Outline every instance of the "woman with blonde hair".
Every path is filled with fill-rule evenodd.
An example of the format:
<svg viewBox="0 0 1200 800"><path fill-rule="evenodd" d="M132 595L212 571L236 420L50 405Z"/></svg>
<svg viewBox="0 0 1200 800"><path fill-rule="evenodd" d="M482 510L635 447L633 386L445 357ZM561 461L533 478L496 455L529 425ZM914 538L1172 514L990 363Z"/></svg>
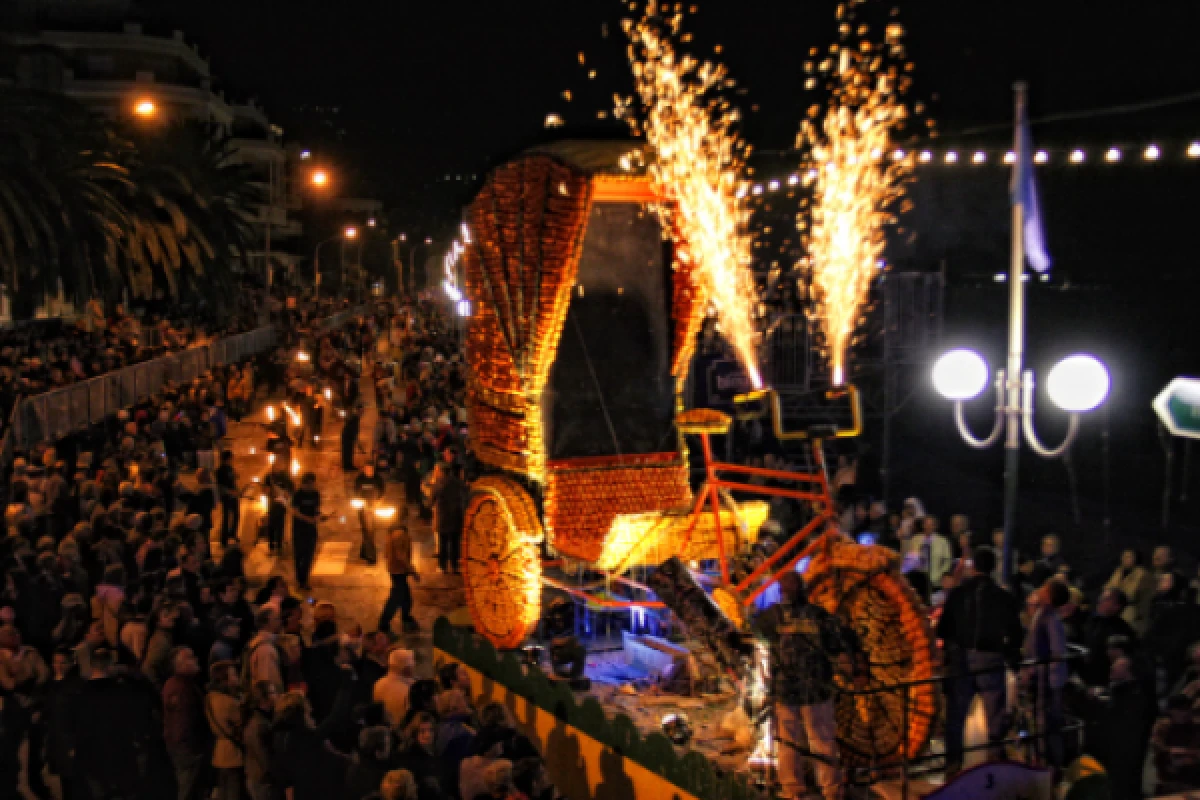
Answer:
<svg viewBox="0 0 1200 800"><path fill-rule="evenodd" d="M399 769L388 772L384 777L378 795L368 795L369 800L377 796L381 800L418 800L418 788L412 773L404 769Z"/></svg>

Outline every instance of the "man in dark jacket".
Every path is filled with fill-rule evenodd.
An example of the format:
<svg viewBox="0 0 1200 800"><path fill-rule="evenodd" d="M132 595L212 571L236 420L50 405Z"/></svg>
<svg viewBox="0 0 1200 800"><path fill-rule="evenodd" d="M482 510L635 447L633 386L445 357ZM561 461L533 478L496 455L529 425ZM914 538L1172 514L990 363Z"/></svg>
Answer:
<svg viewBox="0 0 1200 800"><path fill-rule="evenodd" d="M1135 675L1132 660L1122 657L1113 662L1110 681L1106 691L1096 699L1096 708L1092 711L1094 723L1089 729L1087 739L1088 751L1094 754L1108 773L1112 800L1137 800L1142 797L1142 780L1150 729L1145 722L1153 708L1153 699L1147 698Z"/></svg>
<svg viewBox="0 0 1200 800"><path fill-rule="evenodd" d="M341 448L342 468L344 472L349 473L354 471L354 454L358 447L362 410L361 406L355 406L347 412L341 435Z"/></svg>
<svg viewBox="0 0 1200 800"><path fill-rule="evenodd" d="M447 474L440 487L436 499L439 546L438 556L439 566L443 573L458 573L464 518L469 492L468 488L462 477L462 467L456 460L445 465Z"/></svg>
<svg viewBox="0 0 1200 800"><path fill-rule="evenodd" d="M751 626L769 648L772 699L775 705L779 745L779 774L784 797L802 797L804 786L804 762L797 756L802 748L813 753L813 765L819 790L827 800L841 797L841 773L838 764L834 702L835 657L852 659L856 673L862 666L862 651L857 635L842 625L832 614L809 602L800 574L786 571L779 579L781 600L756 616Z"/></svg>
<svg viewBox="0 0 1200 800"><path fill-rule="evenodd" d="M985 706L989 739L994 742L1003 739L1006 692L1005 663L1015 664L1019 658L1023 635L1016 598L998 586L991 577L995 567L995 555L990 549L981 547L974 550L968 578L950 592L936 631L944 644L948 679L946 737L948 775L961 769L964 725L974 695L979 694Z"/></svg>
<svg viewBox="0 0 1200 800"><path fill-rule="evenodd" d="M133 797L141 791L138 755L147 751L151 733L151 708L137 693L111 675L116 655L106 648L95 648L89 655L89 675L70 709L68 730L73 734L71 762L76 774L86 787L88 796L96 800L113 800ZM113 735L113 727L119 722L123 725L120 737Z"/></svg>
<svg viewBox="0 0 1200 800"><path fill-rule="evenodd" d="M1137 638L1132 628L1121 615L1127 604L1124 592L1117 588L1108 588L1099 596L1093 616L1084 625L1083 643L1087 649L1087 655L1080 666L1081 678L1090 686L1102 686L1108 683L1110 675L1110 664L1108 654L1108 643L1111 636L1122 636L1133 642Z"/></svg>
<svg viewBox="0 0 1200 800"><path fill-rule="evenodd" d="M311 710L303 695L290 693L281 698L277 710L273 737L271 774L276 780L277 789L281 789L289 800L327 800L341 795L350 760L327 747L327 739L349 721L355 678L352 670L345 670L332 713L318 726L313 723Z"/></svg>

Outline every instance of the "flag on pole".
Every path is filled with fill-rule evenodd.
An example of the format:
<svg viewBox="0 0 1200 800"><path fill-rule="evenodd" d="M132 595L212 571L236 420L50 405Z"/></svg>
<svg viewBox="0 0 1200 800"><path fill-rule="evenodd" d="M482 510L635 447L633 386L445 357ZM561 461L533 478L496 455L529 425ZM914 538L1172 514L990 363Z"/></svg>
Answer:
<svg viewBox="0 0 1200 800"><path fill-rule="evenodd" d="M1051 261L1046 249L1035 181L1032 140L1024 103L1020 103L1018 123L1018 151L1011 189L1012 204L1022 204L1023 228L1023 241L1025 256L1030 267L1041 274L1050 269Z"/></svg>

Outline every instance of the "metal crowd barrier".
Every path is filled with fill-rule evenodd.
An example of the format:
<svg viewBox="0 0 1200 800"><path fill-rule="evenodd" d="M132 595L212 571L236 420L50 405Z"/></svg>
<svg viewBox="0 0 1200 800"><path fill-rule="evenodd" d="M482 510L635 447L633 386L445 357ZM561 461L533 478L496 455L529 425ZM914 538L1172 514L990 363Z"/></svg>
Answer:
<svg viewBox="0 0 1200 800"><path fill-rule="evenodd" d="M168 383L178 383L193 380L211 368L241 361L269 349L274 343L277 334L273 327L263 327L241 334L225 337L208 344L137 364L91 379L26 399L18 403L0 449L25 448L39 441L52 440L84 429L121 409L126 408L156 393Z"/></svg>

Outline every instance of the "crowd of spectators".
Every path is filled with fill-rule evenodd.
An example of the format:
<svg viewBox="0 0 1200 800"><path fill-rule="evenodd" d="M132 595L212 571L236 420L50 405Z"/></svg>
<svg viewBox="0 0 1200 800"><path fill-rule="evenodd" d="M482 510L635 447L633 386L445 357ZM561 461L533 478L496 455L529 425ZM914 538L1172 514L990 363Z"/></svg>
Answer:
<svg viewBox="0 0 1200 800"><path fill-rule="evenodd" d="M462 411L464 384L457 336L431 305L380 305L337 330L317 332L304 314L292 315L281 347L256 361L213 370L186 384L174 385L79 435L22 453L14 466L0 550L0 799L19 797L19 782L37 797L95 800L150 797L294 800L335 798L537 800L555 797L539 754L497 704L473 708L468 674L456 664L444 665L433 680L418 680L414 655L390 629L390 614L374 632L339 624L336 608L307 593L295 594L281 576L258 588L246 584L243 546L256 532L239 530L240 482L224 444L229 416L244 414L266 397L311 396L313 386L325 386L347 415L343 438L353 470L378 467L381 479L401 481L413 506L392 525L385 554L394 579L413 575L411 554L398 551L409 515L433 516L440 530L461 529L462 464L470 460ZM375 430L358 435L363 403L357 392L361 377L370 376L381 411ZM280 430L284 446L302 446L323 427L307 418L299 431ZM292 489L292 530L319 516L301 514L300 490ZM442 541L446 572L454 571L452 535ZM405 603L388 602L410 621L411 594Z"/></svg>
<svg viewBox="0 0 1200 800"><path fill-rule="evenodd" d="M204 309L177 306L160 299L150 300L134 311L118 304L110 314L99 301L90 302L76 320L70 321L60 318L31 321L0 331L0 429L8 422L13 407L19 398L30 397L146 361L208 344L218 338L248 331L262 324L263 293L248 289L238 294L232 306L220 318Z"/></svg>
<svg viewBox="0 0 1200 800"><path fill-rule="evenodd" d="M947 771L953 775L962 765L964 724L975 696L983 701L990 741L999 742L1024 729L1040 736L1032 754L1058 771L1084 753L1096 757L1109 773L1114 798L1141 798L1148 773L1158 794L1200 786L1200 701L1200 619L1200 582L1184 577L1169 546L1154 547L1147 565L1137 550L1125 550L1110 577L1089 583L1065 560L1058 535L1043 535L1035 550L1010 548L1011 570L1004 576L1004 530L977 536L965 515L951 515L948 528L916 498L908 498L896 513L876 501L855 496L853 464L843 460L832 480L844 488L840 529L860 542L892 548L899 554L902 571L916 593L929 604L943 655ZM991 755L1003 755L1004 747L996 745Z"/></svg>

